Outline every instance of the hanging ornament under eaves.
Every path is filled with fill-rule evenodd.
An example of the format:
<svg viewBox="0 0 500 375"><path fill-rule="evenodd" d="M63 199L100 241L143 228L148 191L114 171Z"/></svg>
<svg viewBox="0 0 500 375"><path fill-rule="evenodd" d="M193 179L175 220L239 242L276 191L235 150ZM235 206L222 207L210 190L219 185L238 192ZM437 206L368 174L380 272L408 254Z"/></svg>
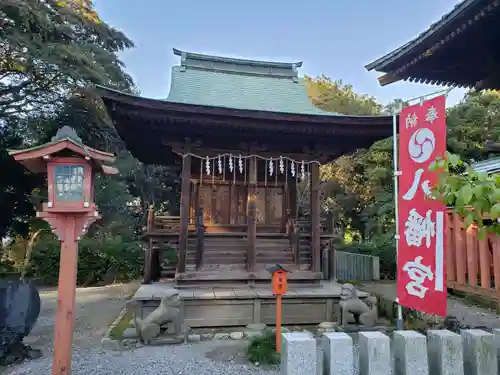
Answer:
<svg viewBox="0 0 500 375"><path fill-rule="evenodd" d="M296 173L295 167L295 163L293 160L290 164L290 172L292 177L295 177Z"/></svg>
<svg viewBox="0 0 500 375"><path fill-rule="evenodd" d="M272 176L274 172L274 163L272 158L271 157L268 164L269 174L271 176Z"/></svg>
<svg viewBox="0 0 500 375"><path fill-rule="evenodd" d="M280 156L279 163L279 169L281 174L284 174L285 170L284 161L282 156Z"/></svg>
<svg viewBox="0 0 500 375"><path fill-rule="evenodd" d="M244 173L243 172L243 159L241 155L239 155L238 161L238 165L240 174Z"/></svg>
<svg viewBox="0 0 500 375"><path fill-rule="evenodd" d="M234 168L233 159L233 157L230 153L229 158L229 168L230 172L233 172Z"/></svg>
<svg viewBox="0 0 500 375"><path fill-rule="evenodd" d="M218 158L217 162L218 170L219 174L222 174L223 172L223 167L221 155L219 155Z"/></svg>
<svg viewBox="0 0 500 375"><path fill-rule="evenodd" d="M301 163L300 175L301 181L304 181L305 179L305 163L303 160Z"/></svg>
<svg viewBox="0 0 500 375"><path fill-rule="evenodd" d="M205 167L207 176L208 175L212 174L211 173L210 159L207 155L205 162Z"/></svg>

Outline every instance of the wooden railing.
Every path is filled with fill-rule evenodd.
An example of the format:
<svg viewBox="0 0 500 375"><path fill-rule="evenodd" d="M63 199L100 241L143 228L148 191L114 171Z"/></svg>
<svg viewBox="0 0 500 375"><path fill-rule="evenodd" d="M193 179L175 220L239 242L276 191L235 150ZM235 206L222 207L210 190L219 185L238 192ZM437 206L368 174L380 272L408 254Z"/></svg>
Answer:
<svg viewBox="0 0 500 375"><path fill-rule="evenodd" d="M335 279L346 282L347 281L373 281L380 280L380 261L379 257L367 255L346 252L336 251L335 256L334 268L335 272Z"/></svg>
<svg viewBox="0 0 500 375"><path fill-rule="evenodd" d="M458 215L449 210L447 213L447 263L447 281L448 287L455 290L480 296L495 301L500 305L500 237L495 234L489 234L484 236L484 238L479 238L477 227L472 225L465 230L463 219Z"/></svg>
<svg viewBox="0 0 500 375"><path fill-rule="evenodd" d="M311 221L301 219L297 220L293 218L289 218L286 223L285 227L288 238L289 238L290 246L294 255L294 263L298 265L302 262L307 260L311 255ZM329 240L338 234L329 224L328 220L321 220L320 235L322 239L325 238Z"/></svg>

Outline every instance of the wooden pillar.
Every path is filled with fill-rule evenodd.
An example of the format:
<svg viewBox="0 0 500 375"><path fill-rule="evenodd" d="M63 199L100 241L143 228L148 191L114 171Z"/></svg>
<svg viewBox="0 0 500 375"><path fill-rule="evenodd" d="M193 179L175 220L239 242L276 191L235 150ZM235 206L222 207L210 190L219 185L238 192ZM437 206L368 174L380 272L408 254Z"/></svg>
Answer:
<svg viewBox="0 0 500 375"><path fill-rule="evenodd" d="M204 262L204 239L205 229L203 217L204 217L203 208L199 206L196 211L196 234L197 238L196 243L196 268L198 271L202 270Z"/></svg>
<svg viewBox="0 0 500 375"><path fill-rule="evenodd" d="M64 219L66 227L62 229L65 233L60 236L61 242L60 263L58 289L58 308L56 314L56 326L54 332L54 348L52 366L52 375L63 375L70 374L71 370L72 344L73 335L75 320L75 304L78 258L78 245L76 239L77 234L80 228L76 229L76 216L69 214Z"/></svg>
<svg viewBox="0 0 500 375"><path fill-rule="evenodd" d="M185 272L186 268L186 262L188 239L189 215L189 206L191 170L191 155L184 155L183 158L181 178L181 189L180 212L180 218L181 216L180 224L179 249L177 271L179 273Z"/></svg>
<svg viewBox="0 0 500 375"><path fill-rule="evenodd" d="M256 157L251 157L249 165L249 181L247 203L247 232L248 238L247 261L247 271L254 271L255 267L256 259L256 211L257 187L257 161Z"/></svg>
<svg viewBox="0 0 500 375"><path fill-rule="evenodd" d="M316 163L311 163L311 169L310 188L311 194L310 198L311 230L311 241L312 263L312 271L317 272L321 271L320 267L321 255L320 230L320 206L319 183L319 165Z"/></svg>
<svg viewBox="0 0 500 375"><path fill-rule="evenodd" d="M456 270L456 258L455 245L454 228L453 211L448 209L445 214L446 216L446 228L447 232L446 249L446 271L447 281L457 281Z"/></svg>
<svg viewBox="0 0 500 375"><path fill-rule="evenodd" d="M456 257L455 255L456 263L456 281L460 284L466 284L467 263L466 254L466 250L464 238L463 221L458 214L453 214L454 236L455 249Z"/></svg>
<svg viewBox="0 0 500 375"><path fill-rule="evenodd" d="M289 197L288 198L288 210L289 208L291 214L291 218L296 219L298 218L297 211L297 191L296 180L294 179L290 179L292 180L288 182L288 189L287 193Z"/></svg>
<svg viewBox="0 0 500 375"><path fill-rule="evenodd" d="M150 284L152 280L152 261L153 243L153 239L151 236L151 232L153 232L154 225L153 220L154 222L153 206L151 205L148 210L147 225L147 230L149 237L148 246L145 253L144 266L144 275L143 284Z"/></svg>
<svg viewBox="0 0 500 375"><path fill-rule="evenodd" d="M479 239L478 237L479 246L478 244L479 256L479 265L481 286L482 288L491 289L491 270L492 258L490 257L489 246L489 240L486 234L485 238Z"/></svg>

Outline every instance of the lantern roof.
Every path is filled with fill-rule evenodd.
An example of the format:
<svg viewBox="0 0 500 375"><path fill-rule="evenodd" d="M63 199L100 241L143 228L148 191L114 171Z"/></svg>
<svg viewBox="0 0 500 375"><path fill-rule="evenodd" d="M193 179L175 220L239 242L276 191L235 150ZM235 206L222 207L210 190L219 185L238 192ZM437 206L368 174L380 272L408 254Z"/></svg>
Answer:
<svg viewBox="0 0 500 375"><path fill-rule="evenodd" d="M9 155L13 156L15 160L21 163L30 171L34 173L42 173L46 171L46 165L47 161L51 156L60 155L68 156L69 155L78 155L92 162L99 171L105 174L117 174L119 170L109 165L114 162L116 158L114 154L95 149L85 145L74 129L68 126L62 126L57 132L50 142L29 148L20 150L9 150Z"/></svg>
<svg viewBox="0 0 500 375"><path fill-rule="evenodd" d="M280 271L282 271L286 273L292 273L289 270L285 269L282 265L278 264L275 264L277 265L271 267L267 269L269 272L274 273Z"/></svg>

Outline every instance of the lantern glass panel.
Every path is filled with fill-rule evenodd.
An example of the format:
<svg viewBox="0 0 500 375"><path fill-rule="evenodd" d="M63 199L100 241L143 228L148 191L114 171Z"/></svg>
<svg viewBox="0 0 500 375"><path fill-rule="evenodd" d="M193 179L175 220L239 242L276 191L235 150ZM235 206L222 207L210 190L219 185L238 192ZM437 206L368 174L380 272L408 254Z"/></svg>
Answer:
<svg viewBox="0 0 500 375"><path fill-rule="evenodd" d="M85 169L83 165L56 165L54 169L56 200L61 201L84 201L84 173Z"/></svg>

